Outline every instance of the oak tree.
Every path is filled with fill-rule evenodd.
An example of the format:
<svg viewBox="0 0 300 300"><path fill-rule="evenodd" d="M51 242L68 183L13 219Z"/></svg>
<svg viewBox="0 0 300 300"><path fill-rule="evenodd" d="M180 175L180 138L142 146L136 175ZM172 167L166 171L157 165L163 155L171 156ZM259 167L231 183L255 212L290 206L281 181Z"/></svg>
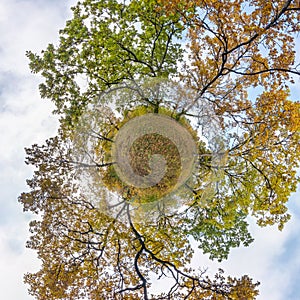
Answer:
<svg viewBox="0 0 300 300"><path fill-rule="evenodd" d="M299 30L299 1L287 0L268 2L260 0L216 1L139 0L125 1L84 0L73 7L73 17L60 32L60 43L56 46L51 44L41 54L27 53L32 72L41 73L45 80L40 86L41 96L52 100L61 119L61 127L57 137L48 140L44 146L34 145L26 150L28 155L27 162L37 168L29 183L30 191L19 196L25 209L42 215L41 220L30 223L32 236L27 246L37 250L42 263L41 270L34 274L27 274L25 280L30 286L30 293L40 299L78 299L86 297L93 299L256 299L258 285L246 276L239 278L225 278L220 271L213 280L206 277L204 271L194 271L189 266L194 249L190 245L193 236L202 251L219 260L226 259L231 248L250 244L253 240L248 230L247 216L252 215L260 226L277 224L281 230L290 217L285 206L299 179L296 175L300 151L300 102L290 100L290 88L299 72L295 54L295 37ZM165 115L187 127L197 144L197 168L177 193L160 201L153 201L138 189L129 188L116 174L112 157L112 146L120 128L132 118L149 113ZM132 149L133 169L142 176L149 173L148 157L161 150L162 137L151 135L140 141ZM152 291L154 276L161 280L171 277L170 289L161 294ZM177 161L178 153L167 140L167 159ZM168 180L177 175L180 165L170 164ZM155 200L162 195L156 187ZM134 201L137 194L143 201Z"/></svg>
<svg viewBox="0 0 300 300"><path fill-rule="evenodd" d="M26 274L24 281L30 285L29 293L39 299L185 299L242 299L256 299L258 283L254 283L247 275L240 278L225 278L221 269L212 280L205 275L205 270L194 270L188 266L193 254L187 230L189 225L187 212L170 213L170 208L163 205L167 202L156 204L156 210L147 210L148 218L141 220L136 212L139 207L131 204L128 198L118 194L117 202L113 202L112 196L105 186L92 182L97 198L83 192L79 183L83 179L81 170L92 166L74 160L74 153L70 150L73 146L73 141L62 133L55 137L48 139L43 146L34 145L27 149L27 163L32 164L37 168L32 179L27 182L32 191L21 194L20 199L24 206L24 210L44 215L41 220L30 221L30 230L32 235L26 246L37 251L42 263L41 269L36 273ZM171 287L161 292L153 291L151 281L162 280L163 284L167 284ZM105 167L96 161L92 169L97 170ZM96 172L94 178L89 171L89 178L99 179ZM115 210L115 215L109 212ZM149 218L149 211L153 214Z"/></svg>

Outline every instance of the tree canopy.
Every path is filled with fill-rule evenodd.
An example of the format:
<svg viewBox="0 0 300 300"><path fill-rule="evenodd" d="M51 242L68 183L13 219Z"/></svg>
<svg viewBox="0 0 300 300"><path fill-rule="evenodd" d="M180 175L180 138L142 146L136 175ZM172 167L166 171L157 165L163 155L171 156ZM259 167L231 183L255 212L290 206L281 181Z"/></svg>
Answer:
<svg viewBox="0 0 300 300"><path fill-rule="evenodd" d="M193 270L189 265L194 252L190 242L194 239L202 251L209 254L211 259L226 260L231 248L248 245L254 240L248 230L248 216L255 218L259 226L276 225L281 230L290 217L287 211L286 203L299 182L296 171L299 166L300 148L300 102L290 100L290 87L300 73L295 54L295 36L300 31L299 1L283 1L269 2L259 0L217 1L138 0L124 1L87 0L78 2L73 8L73 17L60 32L59 45L50 44L41 54L27 52L32 72L41 74L45 81L39 85L41 96L54 102L61 124L58 134L43 145L34 145L27 149L27 163L37 167L33 178L27 181L31 190L20 195L25 210L40 214L42 219L30 222L31 238L27 246L36 250L42 262L40 272L25 275L25 282L30 285L30 293L38 299L194 299L256 299L258 284L246 275L240 278L225 277L222 270L212 279L207 277L204 270ZM138 187L120 173L121 153L126 153L134 174L139 177L157 179L149 175L164 172L163 179L149 187ZM160 294L152 289L155 281L169 284L169 288ZM155 127L145 121L148 115ZM125 131L127 124L136 124ZM176 127L176 135L171 129Z"/></svg>

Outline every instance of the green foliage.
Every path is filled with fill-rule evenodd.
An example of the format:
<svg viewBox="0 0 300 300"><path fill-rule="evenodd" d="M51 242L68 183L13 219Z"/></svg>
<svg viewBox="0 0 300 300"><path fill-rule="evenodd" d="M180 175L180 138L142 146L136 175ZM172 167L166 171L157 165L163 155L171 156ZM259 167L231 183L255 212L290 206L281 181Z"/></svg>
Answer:
<svg viewBox="0 0 300 300"><path fill-rule="evenodd" d="M146 134L134 141L129 153L130 164L135 173L141 176L147 175L151 172L150 161L151 156L155 154L163 156L166 162L165 176L162 180L153 186L146 188L140 188L128 185L121 180L118 176L113 165L102 171L103 176L102 179L106 187L113 191L117 192L132 202L147 203L157 201L169 193L172 187L176 185L179 176L182 171L180 155L177 148L171 140L158 134ZM119 131L127 122L136 117L144 115L148 113L153 113L153 107L139 106L132 110L125 110L123 119L111 126L119 130L111 130L110 139L114 140ZM181 117L179 123L183 125L194 138L196 143L200 144L198 141L197 133L191 126L186 118ZM107 161L112 161L113 159L111 143L104 142L110 146L103 145L103 142L99 147L105 150L105 156ZM174 112L164 107L159 107L159 114L167 116L174 117Z"/></svg>
<svg viewBox="0 0 300 300"><path fill-rule="evenodd" d="M56 105L55 113L63 113L67 121L71 123L76 120L88 103L99 97L100 93L110 87L127 79L134 80L141 78L166 77L177 72L177 64L181 57L182 50L176 42L183 32L183 27L179 21L179 16L174 16L170 19L157 9L158 5L156 1L131 1L127 4L116 1L105 1L84 1L73 7L73 19L68 21L65 28L60 31L60 42L57 47L51 44L40 55L27 52L30 62L30 67L33 73L41 73L45 80L40 86L40 93L43 98L50 98Z"/></svg>

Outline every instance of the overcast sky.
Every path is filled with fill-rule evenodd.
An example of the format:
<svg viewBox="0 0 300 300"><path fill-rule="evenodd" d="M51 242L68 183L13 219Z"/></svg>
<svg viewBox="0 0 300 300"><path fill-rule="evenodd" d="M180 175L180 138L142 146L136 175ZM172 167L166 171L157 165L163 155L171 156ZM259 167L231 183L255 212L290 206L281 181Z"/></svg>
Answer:
<svg viewBox="0 0 300 300"><path fill-rule="evenodd" d="M34 143L42 143L47 138L56 134L57 121L51 114L53 107L47 100L40 100L38 92L39 77L30 73L25 55L26 50L38 52L46 47L49 42L56 43L58 36L58 30L64 26L66 19L70 18L69 7L76 1L50 0L0 0L0 130L1 134L0 151L0 268L0 298L7 300L34 299L27 294L27 288L23 283L23 273L37 271L39 267L39 263L34 252L25 248L25 243L28 237L28 223L31 216L22 212L22 207L17 201L17 197L22 191L26 191L26 179L31 177L32 169L24 164L24 147L28 147ZM289 206L293 218L281 233L275 228L258 228L255 224L251 224L251 231L255 238L255 242L247 248L236 249L232 251L228 260L220 264L210 262L206 256L197 253L193 263L202 267L210 266L209 272L213 273L218 267L223 267L227 274L235 276L246 274L261 282L259 299L286 300L300 299L300 290L298 286L300 279L300 190L292 196ZM292 91L292 95L295 100L300 94L300 82L298 78Z"/></svg>

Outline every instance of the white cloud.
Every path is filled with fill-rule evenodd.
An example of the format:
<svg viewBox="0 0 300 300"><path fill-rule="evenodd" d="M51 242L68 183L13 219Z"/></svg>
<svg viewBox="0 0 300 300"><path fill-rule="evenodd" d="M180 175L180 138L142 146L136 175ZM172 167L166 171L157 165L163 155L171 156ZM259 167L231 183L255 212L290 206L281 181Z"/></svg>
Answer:
<svg viewBox="0 0 300 300"><path fill-rule="evenodd" d="M39 262L36 258L36 253L25 248L25 243L28 238L28 225L29 215L22 214L22 207L17 202L17 198L21 191L26 190L26 178L30 177L32 170L24 164L25 154L23 148L35 143L41 143L47 138L55 134L57 125L55 117L51 115L53 107L49 101L41 100L38 93L38 78L29 74L28 61L24 54L26 50L40 51L51 41L56 42L58 29L63 27L68 13L67 8L72 1L29 1L1 0L0 5L0 123L1 132L0 153L0 241L0 264L1 268L0 281L0 298L13 300L22 299L32 299L27 292L27 288L23 283L23 273L38 270Z"/></svg>
<svg viewBox="0 0 300 300"><path fill-rule="evenodd" d="M5 226L0 228L0 263L1 267L0 280L1 284L0 295L1 299L9 299L13 300L22 299L32 299L32 297L27 294L27 286L24 285L23 280L23 274L30 272L34 272L38 271L40 264L36 257L36 253L25 248L25 239L28 239L27 228L27 222L19 220L15 222L15 226Z"/></svg>

